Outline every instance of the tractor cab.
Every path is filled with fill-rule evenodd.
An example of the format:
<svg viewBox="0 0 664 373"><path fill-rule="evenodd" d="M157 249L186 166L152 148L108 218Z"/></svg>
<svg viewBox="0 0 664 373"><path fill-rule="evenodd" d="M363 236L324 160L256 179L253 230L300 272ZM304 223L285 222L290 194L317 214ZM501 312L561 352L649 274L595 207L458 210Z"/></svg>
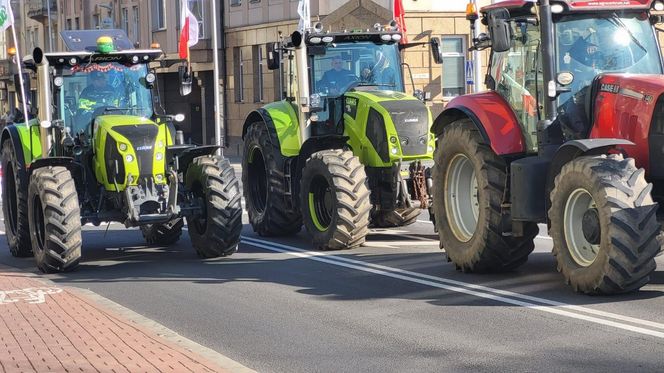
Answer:
<svg viewBox="0 0 664 373"><path fill-rule="evenodd" d="M309 46L309 65L311 66L309 78L312 89L311 99L312 109L316 114L314 118L317 122L325 124L329 127L335 127L342 119L345 93L351 90L362 91L375 91L379 90L404 92L404 86L398 48L391 38L388 45L377 35L365 35L367 40L363 41L343 41L343 35L338 35L339 42L334 42ZM349 35L356 37L360 35Z"/></svg>

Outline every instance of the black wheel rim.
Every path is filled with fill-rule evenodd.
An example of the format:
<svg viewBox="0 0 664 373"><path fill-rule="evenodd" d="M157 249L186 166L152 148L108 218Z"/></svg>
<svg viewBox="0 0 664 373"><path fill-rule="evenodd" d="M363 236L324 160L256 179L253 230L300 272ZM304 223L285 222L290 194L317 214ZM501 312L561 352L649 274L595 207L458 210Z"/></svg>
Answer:
<svg viewBox="0 0 664 373"><path fill-rule="evenodd" d="M17 193L16 186L15 177L13 169L13 165L11 163L7 163L4 177L6 178L6 190L3 190L3 199L7 200L8 206L8 212L9 224L10 230L12 234L16 235L18 222L17 223L18 207Z"/></svg>
<svg viewBox="0 0 664 373"><path fill-rule="evenodd" d="M268 182L267 177L267 171L263 154L259 148L253 148L249 154L248 171L248 182L250 190L250 197L253 207L260 213L265 212L267 205Z"/></svg>
<svg viewBox="0 0 664 373"><path fill-rule="evenodd" d="M313 224L318 230L323 231L327 230L330 227L334 213L334 198L329 182L322 176L317 176L312 180L309 195L309 204L310 212Z"/></svg>
<svg viewBox="0 0 664 373"><path fill-rule="evenodd" d="M33 225L35 229L34 235L35 234L37 242L37 247L36 249L40 252L44 250L45 239L46 235L45 232L44 215L42 207L41 200L39 196L35 196L33 200Z"/></svg>

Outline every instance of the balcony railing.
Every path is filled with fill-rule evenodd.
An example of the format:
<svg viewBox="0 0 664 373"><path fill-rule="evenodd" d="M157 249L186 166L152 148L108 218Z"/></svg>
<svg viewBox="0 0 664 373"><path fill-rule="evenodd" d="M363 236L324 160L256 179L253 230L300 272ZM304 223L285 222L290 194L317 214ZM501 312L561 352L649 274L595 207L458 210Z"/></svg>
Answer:
<svg viewBox="0 0 664 373"><path fill-rule="evenodd" d="M50 6L51 17L57 17L57 0L28 0L26 4L27 17L40 21L48 17L49 8L49 4Z"/></svg>

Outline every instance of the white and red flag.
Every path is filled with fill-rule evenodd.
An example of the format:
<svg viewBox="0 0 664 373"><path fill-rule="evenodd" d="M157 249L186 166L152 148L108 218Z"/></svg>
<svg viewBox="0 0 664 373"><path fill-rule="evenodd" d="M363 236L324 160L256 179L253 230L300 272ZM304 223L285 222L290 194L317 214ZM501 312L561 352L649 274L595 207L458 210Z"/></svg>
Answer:
<svg viewBox="0 0 664 373"><path fill-rule="evenodd" d="M405 12L402 0L394 0L394 5L393 10L394 8L393 16L397 23L402 35L401 43L407 43L407 36L405 18Z"/></svg>
<svg viewBox="0 0 664 373"><path fill-rule="evenodd" d="M188 9L188 0L181 0L180 22L181 30L179 44L179 57L182 59L189 59L189 48L197 44L199 37L199 26L198 21L192 12Z"/></svg>

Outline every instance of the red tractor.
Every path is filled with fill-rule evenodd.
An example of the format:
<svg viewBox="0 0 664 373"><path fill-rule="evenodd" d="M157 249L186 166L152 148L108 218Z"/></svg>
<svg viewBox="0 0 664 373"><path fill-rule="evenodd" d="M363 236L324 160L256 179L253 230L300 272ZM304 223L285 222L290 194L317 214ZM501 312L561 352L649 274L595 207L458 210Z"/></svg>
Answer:
<svg viewBox="0 0 664 373"><path fill-rule="evenodd" d="M654 258L661 251L658 201L664 199L664 70L655 25L663 19L651 12L664 10L664 2L649 0L608 0L596 1L556 0L522 1L512 0L497 3L468 14L472 23L478 16L489 31L473 40L473 49L491 49L486 84L490 91L454 98L435 121L432 130L438 139L433 172L435 219L441 242L450 260L462 271L475 272L509 271L523 264L533 249L539 222L548 225L558 269L575 291L592 294L607 294L633 291L645 285L656 267ZM433 41L434 58L439 64L442 59L438 42Z"/></svg>

